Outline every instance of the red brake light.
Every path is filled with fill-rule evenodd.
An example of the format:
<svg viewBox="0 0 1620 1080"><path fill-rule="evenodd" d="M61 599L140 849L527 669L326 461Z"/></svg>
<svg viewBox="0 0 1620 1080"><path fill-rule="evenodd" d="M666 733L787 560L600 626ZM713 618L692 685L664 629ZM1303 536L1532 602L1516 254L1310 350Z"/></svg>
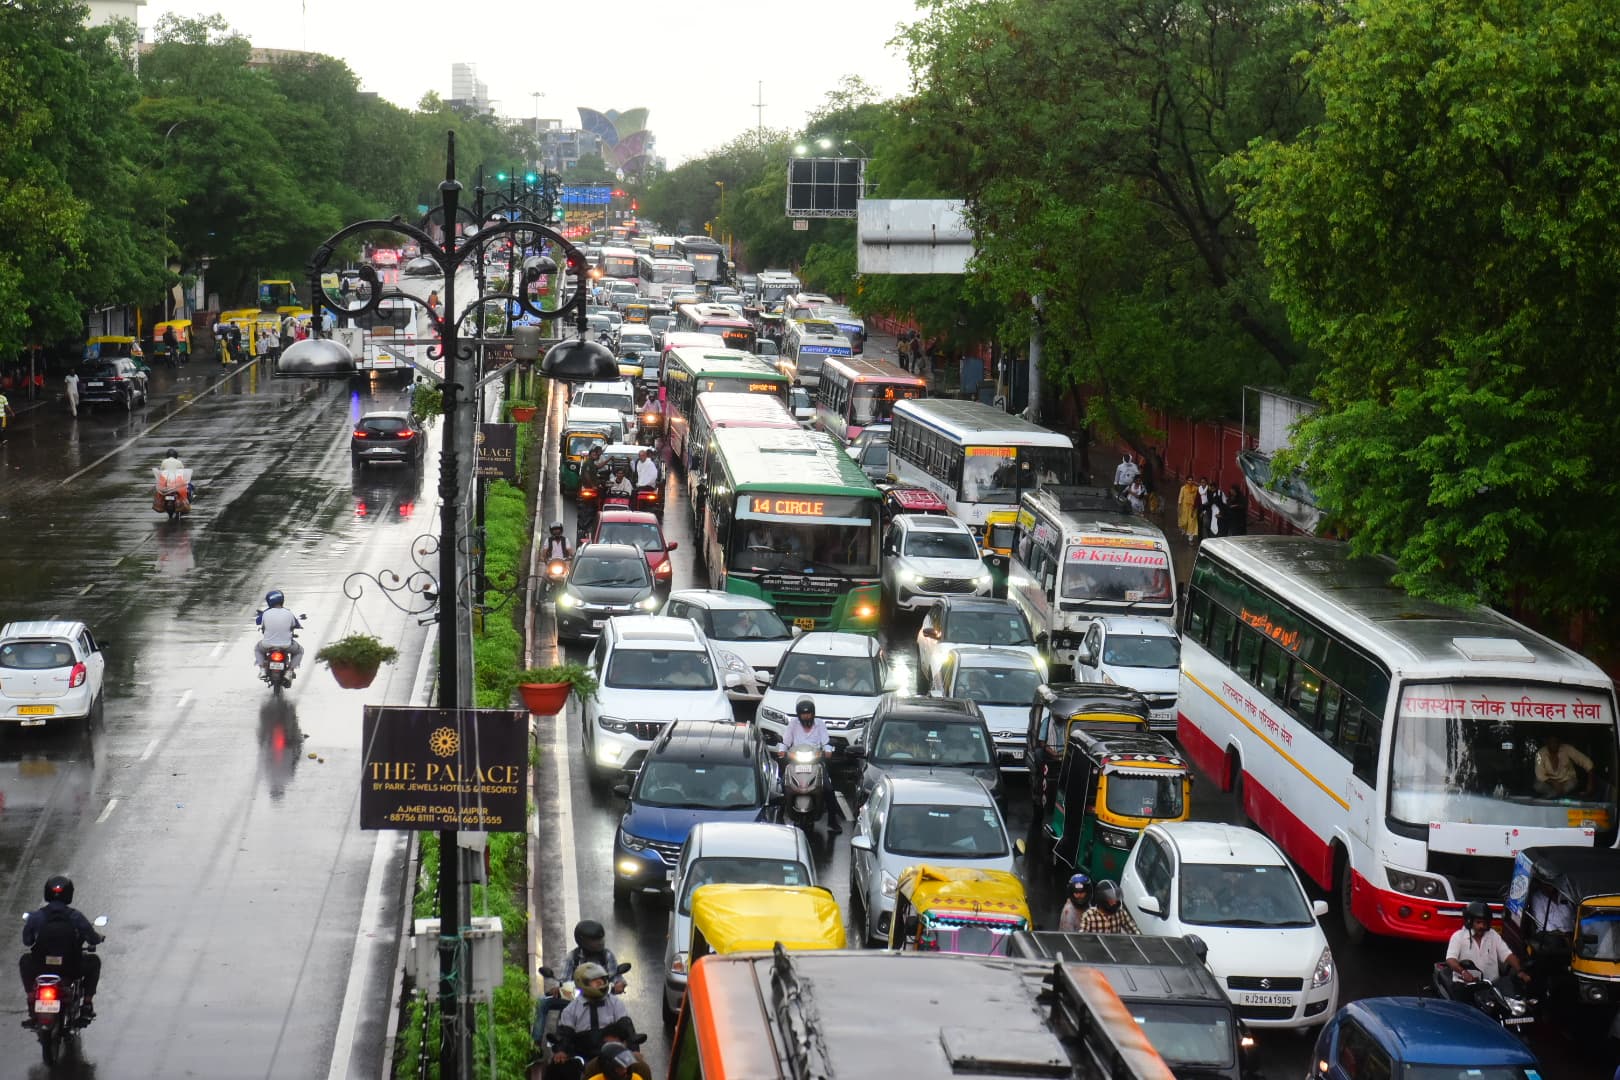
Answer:
<svg viewBox="0 0 1620 1080"><path fill-rule="evenodd" d="M39 999L46 1001L53 1001L57 999L57 988L53 985L48 985L39 988Z"/></svg>
<svg viewBox="0 0 1620 1080"><path fill-rule="evenodd" d="M76 663L73 667L70 674L70 688L81 686L87 680L87 667L82 663Z"/></svg>
<svg viewBox="0 0 1620 1080"><path fill-rule="evenodd" d="M587 499L596 497L598 493L595 489L585 488L581 488L580 492L580 496Z"/></svg>
<svg viewBox="0 0 1620 1080"><path fill-rule="evenodd" d="M415 432L408 428L398 431L398 437L402 439L409 439L414 437Z"/></svg>
<svg viewBox="0 0 1620 1080"><path fill-rule="evenodd" d="M354 438L368 438L367 432L363 429L358 428L353 432Z"/></svg>
<svg viewBox="0 0 1620 1080"><path fill-rule="evenodd" d="M278 662L283 662L286 658L286 652L278 650L272 650L269 655L271 660Z"/></svg>

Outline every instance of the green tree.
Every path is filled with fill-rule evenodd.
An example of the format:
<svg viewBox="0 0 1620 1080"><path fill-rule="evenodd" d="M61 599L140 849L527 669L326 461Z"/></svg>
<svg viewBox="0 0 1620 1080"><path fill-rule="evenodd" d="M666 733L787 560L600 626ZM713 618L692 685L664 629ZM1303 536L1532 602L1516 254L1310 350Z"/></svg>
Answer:
<svg viewBox="0 0 1620 1080"><path fill-rule="evenodd" d="M1393 553L1408 588L1440 599L1522 597L1549 611L1614 610L1613 546L1620 529L1620 433L1615 298L1620 292L1620 167L1612 133L1620 119L1620 8L1571 0L1383 0L1354 5L1313 66L1310 77L1325 101L1324 118L1296 143L1268 142L1234 165L1276 287L1297 332L1327 358L1316 396L1323 408L1299 430L1300 455L1317 490L1360 550Z"/></svg>

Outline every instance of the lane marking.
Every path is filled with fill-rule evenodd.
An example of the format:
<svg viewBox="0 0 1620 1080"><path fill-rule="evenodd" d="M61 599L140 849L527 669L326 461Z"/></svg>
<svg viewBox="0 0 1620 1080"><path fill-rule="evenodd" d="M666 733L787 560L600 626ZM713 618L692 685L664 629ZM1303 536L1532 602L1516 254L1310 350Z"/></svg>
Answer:
<svg viewBox="0 0 1620 1080"><path fill-rule="evenodd" d="M155 751L161 741L161 737L153 737L139 756L137 761L145 761L149 759Z"/></svg>
<svg viewBox="0 0 1620 1080"><path fill-rule="evenodd" d="M98 825L106 821L120 801L118 797L113 797L108 802L100 814L94 822Z"/></svg>
<svg viewBox="0 0 1620 1080"><path fill-rule="evenodd" d="M194 692L190 689L186 689L180 696L176 704L177 711L184 709L192 697Z"/></svg>
<svg viewBox="0 0 1620 1080"><path fill-rule="evenodd" d="M226 647L226 642L219 641L209 655L209 659L216 659L222 654Z"/></svg>
<svg viewBox="0 0 1620 1080"><path fill-rule="evenodd" d="M78 595L83 596L87 595L94 587L95 583L93 582L84 586L80 591Z"/></svg>
<svg viewBox="0 0 1620 1080"><path fill-rule="evenodd" d="M80 477L102 465L200 401L226 382L259 363L262 358L257 358L218 380L157 421L149 424L139 433L130 437L110 451L61 481L58 486L65 486Z"/></svg>

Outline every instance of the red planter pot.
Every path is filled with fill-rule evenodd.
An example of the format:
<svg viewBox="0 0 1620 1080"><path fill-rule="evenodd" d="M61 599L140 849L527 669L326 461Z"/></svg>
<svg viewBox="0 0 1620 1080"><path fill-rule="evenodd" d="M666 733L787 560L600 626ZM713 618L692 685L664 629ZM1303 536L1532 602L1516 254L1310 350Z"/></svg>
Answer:
<svg viewBox="0 0 1620 1080"><path fill-rule="evenodd" d="M536 406L523 405L525 406L513 406L511 410L512 417L515 421L522 422L527 422L533 419L538 411Z"/></svg>
<svg viewBox="0 0 1620 1080"><path fill-rule="evenodd" d="M334 678L343 689L359 689L369 687L376 677L380 666L361 667L341 662L329 662L329 667Z"/></svg>
<svg viewBox="0 0 1620 1080"><path fill-rule="evenodd" d="M519 684L518 691L528 712L539 715L555 715L563 710L571 688L569 683L539 684Z"/></svg>

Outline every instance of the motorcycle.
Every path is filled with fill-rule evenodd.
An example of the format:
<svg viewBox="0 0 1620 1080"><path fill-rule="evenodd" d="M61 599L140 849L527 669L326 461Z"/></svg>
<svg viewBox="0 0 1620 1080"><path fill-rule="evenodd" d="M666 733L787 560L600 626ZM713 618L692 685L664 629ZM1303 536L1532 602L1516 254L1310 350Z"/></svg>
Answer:
<svg viewBox="0 0 1620 1080"><path fill-rule="evenodd" d="M1493 1020L1522 1039L1528 1038L1530 1028L1535 1022L1535 1012L1539 1002L1534 996L1512 997L1504 995L1494 984L1482 978L1469 982L1451 968L1446 961L1435 963L1431 980L1431 990L1440 997L1476 1007ZM1471 961L1463 960L1462 964L1466 969L1477 973L1478 969Z"/></svg>
<svg viewBox="0 0 1620 1080"><path fill-rule="evenodd" d="M260 678L270 686L273 693L278 693L282 690L289 689L296 673L292 669L292 658L290 649L280 646L272 646L265 649L260 671ZM307 620L308 616L300 614L299 619L301 623ZM295 638L297 632L293 630Z"/></svg>
<svg viewBox="0 0 1620 1080"><path fill-rule="evenodd" d="M82 980L77 976L69 978L61 974L44 973L37 976L31 992L31 1010L44 1064L51 1067L66 1056L69 1041L78 1038L78 1032L91 1023L93 1019L82 1015L83 1001ZM98 916L92 923L99 932L108 923L107 916ZM83 952L94 954L97 946L88 942L82 945Z"/></svg>
<svg viewBox="0 0 1620 1080"><path fill-rule="evenodd" d="M191 480L191 470L183 469L176 473L164 473L154 468L153 472L156 484L153 506L154 511L166 514L169 521L177 521L181 516L190 512L194 489Z"/></svg>
<svg viewBox="0 0 1620 1080"><path fill-rule="evenodd" d="M821 815L825 774L825 765L821 749L808 745L799 745L779 756L784 758L781 771L783 794L782 813L785 823L795 824L806 832L810 832Z"/></svg>
<svg viewBox="0 0 1620 1080"><path fill-rule="evenodd" d="M663 433L663 416L661 412L651 409L644 409L641 414L637 435L637 441L639 445L651 447L657 446Z"/></svg>
<svg viewBox="0 0 1620 1080"><path fill-rule="evenodd" d="M583 1071L588 1060L581 1055L586 1048L566 1047L557 1032L558 1022L566 1005L575 997L577 990L572 979L559 980L555 970L545 965L537 969L548 984L556 984L546 995L553 1000L546 1014L544 1031L533 1032L537 1046L543 1043L548 1049L541 1059L531 1064L529 1072L531 1077L547 1080L579 1080L587 1074ZM633 968L630 963L620 962L610 975L613 994L624 993L622 977ZM645 1034L635 1033L625 1042L633 1049L637 1049L647 1039ZM552 1059L556 1053L572 1054L566 1061L557 1062Z"/></svg>
<svg viewBox="0 0 1620 1080"><path fill-rule="evenodd" d="M557 557L552 559L547 563L546 578L548 585L548 595L553 595L561 588L567 577L570 567L570 560L562 557Z"/></svg>

